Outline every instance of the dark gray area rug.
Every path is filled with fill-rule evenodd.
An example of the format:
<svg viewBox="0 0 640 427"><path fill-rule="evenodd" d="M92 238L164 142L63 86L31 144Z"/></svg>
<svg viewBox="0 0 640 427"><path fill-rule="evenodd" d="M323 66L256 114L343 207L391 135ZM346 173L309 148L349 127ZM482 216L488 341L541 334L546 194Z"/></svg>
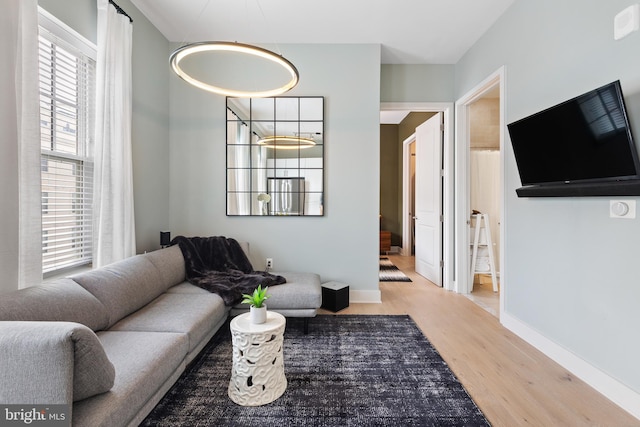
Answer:
<svg viewBox="0 0 640 427"><path fill-rule="evenodd" d="M388 258L384 257L380 257L379 262L379 281L384 282L412 282L412 280L407 276L392 263Z"/></svg>
<svg viewBox="0 0 640 427"><path fill-rule="evenodd" d="M284 357L288 387L280 398L264 406L254 407L239 407L228 398L227 389L231 374L232 347L228 324L222 327L197 360L192 364L142 424L146 426L436 426L489 426L488 422L447 365L409 316L355 315L320 315L311 320L309 335L303 335L302 319L288 318L285 334Z"/></svg>

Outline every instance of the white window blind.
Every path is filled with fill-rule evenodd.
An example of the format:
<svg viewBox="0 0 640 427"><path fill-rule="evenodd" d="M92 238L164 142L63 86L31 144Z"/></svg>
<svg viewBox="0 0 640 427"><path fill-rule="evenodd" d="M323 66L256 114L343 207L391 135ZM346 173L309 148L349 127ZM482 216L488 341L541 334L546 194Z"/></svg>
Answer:
<svg viewBox="0 0 640 427"><path fill-rule="evenodd" d="M95 61L80 50L41 26L39 41L40 102L42 190L42 228L43 272L46 273L65 268L90 263L92 259L92 219L93 163L91 150L94 130L95 86Z"/></svg>

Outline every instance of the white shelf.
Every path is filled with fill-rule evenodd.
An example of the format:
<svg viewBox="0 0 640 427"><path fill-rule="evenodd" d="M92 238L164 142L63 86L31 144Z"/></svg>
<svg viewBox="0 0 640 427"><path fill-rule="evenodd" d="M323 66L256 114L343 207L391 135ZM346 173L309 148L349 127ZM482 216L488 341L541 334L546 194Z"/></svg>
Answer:
<svg viewBox="0 0 640 427"><path fill-rule="evenodd" d="M495 261L488 214L475 214L471 216L471 229L473 233L473 239L470 245L472 250L471 257L470 289L473 288L474 275L478 274L490 274L492 278L493 291L498 293L498 288L497 277L495 267ZM488 270L478 270L478 260L488 260ZM487 254L478 255L479 248L486 248ZM483 261L482 265L487 265Z"/></svg>

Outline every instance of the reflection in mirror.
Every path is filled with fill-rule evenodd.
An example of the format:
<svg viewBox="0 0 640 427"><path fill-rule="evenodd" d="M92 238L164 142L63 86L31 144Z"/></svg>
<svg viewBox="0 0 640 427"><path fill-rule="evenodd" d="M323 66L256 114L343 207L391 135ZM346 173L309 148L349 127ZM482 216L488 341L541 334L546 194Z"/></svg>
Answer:
<svg viewBox="0 0 640 427"><path fill-rule="evenodd" d="M315 97L227 98L227 216L320 216L324 214L323 202L324 180L324 97Z"/></svg>

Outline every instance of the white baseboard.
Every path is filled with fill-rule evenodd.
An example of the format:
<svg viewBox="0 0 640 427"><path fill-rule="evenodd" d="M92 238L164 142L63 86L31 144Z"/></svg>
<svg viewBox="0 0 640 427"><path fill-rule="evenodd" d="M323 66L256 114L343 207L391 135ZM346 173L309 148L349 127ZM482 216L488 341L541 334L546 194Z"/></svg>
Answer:
<svg viewBox="0 0 640 427"><path fill-rule="evenodd" d="M615 379L544 336L518 319L502 311L500 319L501 323L508 329L542 352L557 363L571 372L610 400L640 420L640 394Z"/></svg>
<svg viewBox="0 0 640 427"><path fill-rule="evenodd" d="M350 303L381 303L381 293L378 289L377 291L371 290L350 290L349 295Z"/></svg>

